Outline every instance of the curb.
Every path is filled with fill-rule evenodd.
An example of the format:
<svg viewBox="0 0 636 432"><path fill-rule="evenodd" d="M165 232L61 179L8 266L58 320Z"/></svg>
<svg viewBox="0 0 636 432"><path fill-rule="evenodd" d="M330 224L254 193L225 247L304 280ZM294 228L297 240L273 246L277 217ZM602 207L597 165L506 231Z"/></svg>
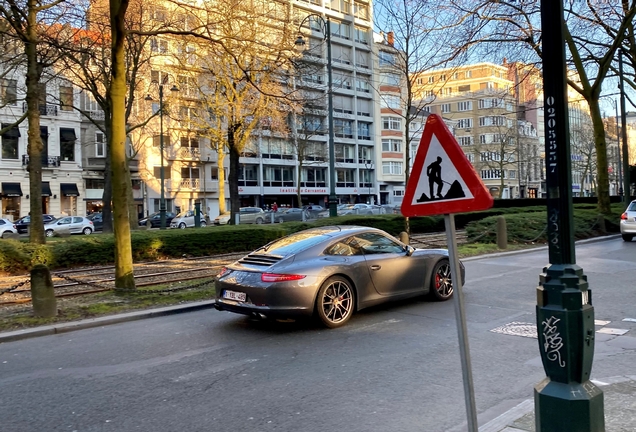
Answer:
<svg viewBox="0 0 636 432"><path fill-rule="evenodd" d="M108 325L170 315L213 308L215 300L205 301L187 304L125 313L114 315L44 326L21 330L0 333L0 343L20 340L42 336L58 334Z"/></svg>
<svg viewBox="0 0 636 432"><path fill-rule="evenodd" d="M472 261L487 258L496 258L496 257L535 252L539 250L548 250L548 246L538 246L533 248L511 251L505 251L469 257L460 259L463 262ZM612 235L600 236L576 241L575 244L581 244L592 243L619 238L622 236L619 234L610 234Z"/></svg>

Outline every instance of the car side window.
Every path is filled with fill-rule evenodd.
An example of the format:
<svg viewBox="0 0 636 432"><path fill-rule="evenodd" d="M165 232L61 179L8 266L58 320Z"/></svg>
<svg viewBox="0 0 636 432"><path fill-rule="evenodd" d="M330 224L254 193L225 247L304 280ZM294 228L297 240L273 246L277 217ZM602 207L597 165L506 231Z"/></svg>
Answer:
<svg viewBox="0 0 636 432"><path fill-rule="evenodd" d="M363 233L355 236L355 240L365 255L374 254L399 253L404 252L404 247L400 244L380 234L374 233Z"/></svg>
<svg viewBox="0 0 636 432"><path fill-rule="evenodd" d="M72 219L69 217L65 217L67 218L63 218L57 223L61 225L64 224L70 224Z"/></svg>
<svg viewBox="0 0 636 432"><path fill-rule="evenodd" d="M82 217L74 217L73 219L73 223L82 223L83 219Z"/></svg>
<svg viewBox="0 0 636 432"><path fill-rule="evenodd" d="M347 256L362 255L362 251L353 237L349 237L330 246L324 251L325 255L338 256Z"/></svg>

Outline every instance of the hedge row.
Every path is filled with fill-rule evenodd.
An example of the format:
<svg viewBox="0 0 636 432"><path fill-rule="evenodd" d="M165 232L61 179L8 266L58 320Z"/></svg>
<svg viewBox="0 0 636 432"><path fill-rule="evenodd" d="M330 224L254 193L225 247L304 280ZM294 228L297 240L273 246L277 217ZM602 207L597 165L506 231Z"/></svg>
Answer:
<svg viewBox="0 0 636 432"><path fill-rule="evenodd" d="M132 250L134 262L149 261L190 256L202 256L234 252L250 251L290 233L317 226L331 225L335 222L328 218L310 222L288 222L281 224L227 226L180 230L141 230L132 232ZM0 274L17 274L27 272L34 264L43 263L54 269L82 266L108 265L114 263L114 236L108 234L77 236L50 239L45 245L33 245L24 240L0 240ZM541 206L524 207L496 208L483 211L455 215L456 228L465 228L472 239L486 233L479 242L494 242L497 216L503 215L507 221L509 242L529 241L536 237L541 241L540 233L546 226L545 207ZM352 215L337 218L337 223L344 225L360 225L378 228L396 236L405 229L404 217L399 215L361 216ZM598 229L593 227L597 217L595 209L583 205L575 207L575 222L577 239L595 235ZM441 232L445 229L443 216L409 218L411 233ZM618 216L606 220L606 230L617 230Z"/></svg>

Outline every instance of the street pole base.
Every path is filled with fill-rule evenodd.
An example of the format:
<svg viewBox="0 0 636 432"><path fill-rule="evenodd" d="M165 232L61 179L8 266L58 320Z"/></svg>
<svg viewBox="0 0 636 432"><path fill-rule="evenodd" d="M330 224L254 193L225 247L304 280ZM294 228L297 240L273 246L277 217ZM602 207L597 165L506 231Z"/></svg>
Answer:
<svg viewBox="0 0 636 432"><path fill-rule="evenodd" d="M574 382L569 384L554 382L547 378L535 386L534 394L535 408L535 422L536 432L605 432L604 411L604 396L602 390L590 381L579 383Z"/></svg>

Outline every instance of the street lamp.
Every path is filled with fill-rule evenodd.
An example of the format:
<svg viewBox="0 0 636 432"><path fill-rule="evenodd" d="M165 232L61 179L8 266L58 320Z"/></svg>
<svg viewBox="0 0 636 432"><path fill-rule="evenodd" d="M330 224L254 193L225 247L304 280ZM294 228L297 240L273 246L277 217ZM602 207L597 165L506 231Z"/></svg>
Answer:
<svg viewBox="0 0 636 432"><path fill-rule="evenodd" d="M319 22L327 45L327 61L328 83L328 105L329 151L329 206L329 213L330 217L337 217L337 198L335 188L336 184L335 165L334 130L333 123L333 101L332 64L331 35L330 22L329 18L324 18L317 14L308 14L301 22L299 26L299 33L306 21L312 18L316 18ZM301 47L305 45L304 37L301 33L295 41L296 46Z"/></svg>
<svg viewBox="0 0 636 432"><path fill-rule="evenodd" d="M164 145L163 122L163 84L158 84L159 94L159 106L160 128L160 201L160 229L165 230L166 228L166 211L165 188L164 159ZM179 90L174 84L170 90L173 92L178 92ZM149 93L144 100L151 101L154 100Z"/></svg>

